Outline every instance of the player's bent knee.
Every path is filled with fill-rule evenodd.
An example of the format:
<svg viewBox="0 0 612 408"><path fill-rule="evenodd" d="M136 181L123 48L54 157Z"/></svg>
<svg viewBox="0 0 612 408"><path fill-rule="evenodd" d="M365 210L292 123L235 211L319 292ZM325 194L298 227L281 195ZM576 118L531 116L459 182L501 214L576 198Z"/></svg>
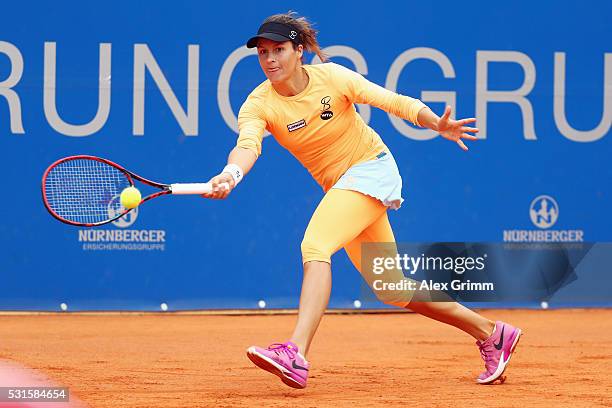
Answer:
<svg viewBox="0 0 612 408"><path fill-rule="evenodd" d="M407 308L410 303L412 297L412 293L408 291L404 292L390 291L375 291L376 296L378 300L385 304L402 308Z"/></svg>
<svg viewBox="0 0 612 408"><path fill-rule="evenodd" d="M323 247L320 243L315 240L305 237L301 244L302 261L304 263L312 261L319 261L324 262L331 263L331 254L329 250Z"/></svg>

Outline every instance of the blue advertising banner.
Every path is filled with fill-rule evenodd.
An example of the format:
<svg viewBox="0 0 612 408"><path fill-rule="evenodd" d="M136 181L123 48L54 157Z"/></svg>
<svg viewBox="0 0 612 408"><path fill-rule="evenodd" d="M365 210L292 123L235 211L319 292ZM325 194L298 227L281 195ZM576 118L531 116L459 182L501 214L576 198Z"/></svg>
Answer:
<svg viewBox="0 0 612 408"><path fill-rule="evenodd" d="M355 1L350 3L313 1L213 3L180 0L170 4L113 0L103 4L82 2L13 2L2 7L5 18L0 28L0 142L4 196L0 203L0 243L1 309L56 310L62 302L71 310L127 309L156 310L163 301L172 310L202 308L252 308L297 306L301 277L300 242L311 215L323 193L304 168L269 136L264 140L262 156L238 188L223 202L194 197L159 197L109 226L91 229L67 226L50 217L42 204L40 187L43 170L56 159L78 153L106 157L145 177L162 182L204 182L221 170L237 136L236 114L249 92L265 79L253 50L243 46L266 16L294 9L317 23L320 44L336 63L345 65L388 89L419 98L440 114L448 103L458 117L476 117L480 136L466 153L428 129L419 129L374 107L358 106L360 114L392 150L404 180L404 205L389 216L399 242L584 243L612 241L612 139L612 95L611 2L597 0L586 6L567 1L494 3L441 1L432 3ZM351 307L362 295L362 280L342 250L333 259L334 286L330 307ZM567 283L564 305L611 304L612 296L589 299L588 284L610 286L606 252L590 263L586 279ZM364 307L381 306L375 299L363 302ZM317 63L312 54L304 62Z"/></svg>

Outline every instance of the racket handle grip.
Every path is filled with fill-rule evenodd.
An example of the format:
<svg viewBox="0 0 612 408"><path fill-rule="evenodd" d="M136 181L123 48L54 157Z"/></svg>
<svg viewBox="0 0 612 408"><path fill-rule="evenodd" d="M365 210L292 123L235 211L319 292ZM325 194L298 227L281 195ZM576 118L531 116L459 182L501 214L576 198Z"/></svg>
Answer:
<svg viewBox="0 0 612 408"><path fill-rule="evenodd" d="M212 183L176 183L170 185L170 187L172 194L183 194L181 195L190 194L195 195L211 193L212 189ZM229 183L222 183L220 186L225 189L229 190Z"/></svg>

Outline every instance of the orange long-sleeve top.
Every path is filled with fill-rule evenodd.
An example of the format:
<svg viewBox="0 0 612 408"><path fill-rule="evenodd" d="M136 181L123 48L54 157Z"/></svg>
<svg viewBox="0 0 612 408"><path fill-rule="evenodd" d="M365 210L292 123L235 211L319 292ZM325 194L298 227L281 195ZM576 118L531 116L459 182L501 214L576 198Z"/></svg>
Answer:
<svg viewBox="0 0 612 408"><path fill-rule="evenodd" d="M302 164L325 191L329 190L346 171L355 164L374 159L378 154L387 149L380 136L366 124L356 110L355 103L372 105L418 125L418 112L425 106L420 100L397 94L371 82L352 70L333 63L325 63L314 65L304 65L309 80L305 89L297 95L286 97L277 93L268 79L252 91L242 106L238 116L239 137L236 146L253 151L258 157L261 153L263 136L266 130Z"/></svg>

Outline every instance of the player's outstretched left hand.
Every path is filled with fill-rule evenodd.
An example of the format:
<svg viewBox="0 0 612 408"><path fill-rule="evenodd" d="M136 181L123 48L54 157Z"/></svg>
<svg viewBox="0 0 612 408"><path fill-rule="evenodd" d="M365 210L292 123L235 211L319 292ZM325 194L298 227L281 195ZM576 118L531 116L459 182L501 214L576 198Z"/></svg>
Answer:
<svg viewBox="0 0 612 408"><path fill-rule="evenodd" d="M473 118L457 120L450 119L451 107L447 106L443 115L438 121L437 130L442 137L455 142L466 152L469 148L463 143L462 139L472 140L476 140L478 138L468 133L478 133L480 129L464 126L470 123L474 123L477 119Z"/></svg>

